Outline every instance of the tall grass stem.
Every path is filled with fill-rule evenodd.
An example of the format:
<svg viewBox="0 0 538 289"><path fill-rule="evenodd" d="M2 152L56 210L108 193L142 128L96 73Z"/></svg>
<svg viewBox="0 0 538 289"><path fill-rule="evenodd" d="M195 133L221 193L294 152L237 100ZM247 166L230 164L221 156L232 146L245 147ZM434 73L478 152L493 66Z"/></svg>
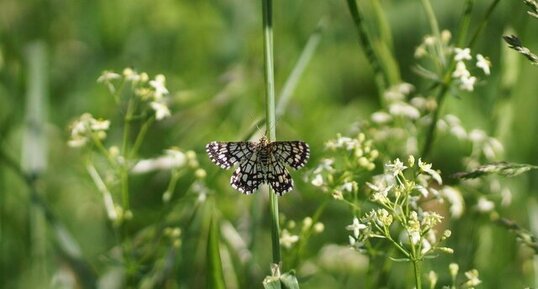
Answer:
<svg viewBox="0 0 538 289"><path fill-rule="evenodd" d="M353 21L357 29L359 41L365 52L367 59L371 66L374 74L374 78L378 91L381 95L386 88L389 81L387 75L383 72L382 67L378 58L375 52L366 28L364 22L364 18L361 11L357 5L356 0L347 0L348 7L350 11Z"/></svg>
<svg viewBox="0 0 538 289"><path fill-rule="evenodd" d="M272 0L262 0L262 11L264 52L264 56L266 100L266 126L268 138L271 142L276 139L275 114L275 97L274 80L273 57L273 45L272 22ZM278 197L270 190L269 194L270 200L271 227L272 247L273 267L279 267L281 262L280 243L279 211L278 208Z"/></svg>

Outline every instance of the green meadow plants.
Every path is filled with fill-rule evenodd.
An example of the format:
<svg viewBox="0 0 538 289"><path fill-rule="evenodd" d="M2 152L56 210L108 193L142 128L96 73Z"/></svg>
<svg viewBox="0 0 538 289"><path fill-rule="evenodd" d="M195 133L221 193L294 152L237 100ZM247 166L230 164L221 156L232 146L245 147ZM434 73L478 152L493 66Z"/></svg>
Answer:
<svg viewBox="0 0 538 289"><path fill-rule="evenodd" d="M207 190L204 185L205 171L199 167L196 153L192 151L184 151L176 147L165 149L162 155L150 158L143 158L139 152L153 125L170 117L169 102L169 92L165 85L165 76L160 74L151 79L146 72L139 73L130 68L125 68L121 74L105 70L96 81L104 86L110 95L110 103L116 105L119 123L103 118L97 118L88 112L73 120L69 127L70 134L68 145L73 148L79 150L87 172L101 196L103 208L114 232L116 243L106 255L107 263L112 271L118 271L121 286L127 288L155 288L170 278L170 270L166 265L167 259L176 257L182 241L182 230L171 214L173 208L184 196L174 196L176 184L180 178L190 177L191 188L182 192L190 198L190 203L196 204L204 201ZM132 186L134 179L153 172L167 172L169 181L167 186L162 191L162 208L159 219L152 223L141 222L132 203ZM109 138L111 134L121 136L121 141L117 143ZM198 195L194 199L188 193Z"/></svg>
<svg viewBox="0 0 538 289"><path fill-rule="evenodd" d="M0 4L0 34L9 36L0 40L0 288L169 289L317 289L322 288L407 289L534 288L538 286L537 124L536 39L534 31L538 10L537 1L464 0L454 1L411 0L271 1L159 1L146 0L49 3L20 3L9 0ZM22 48L21 44L37 35L43 39Z"/></svg>

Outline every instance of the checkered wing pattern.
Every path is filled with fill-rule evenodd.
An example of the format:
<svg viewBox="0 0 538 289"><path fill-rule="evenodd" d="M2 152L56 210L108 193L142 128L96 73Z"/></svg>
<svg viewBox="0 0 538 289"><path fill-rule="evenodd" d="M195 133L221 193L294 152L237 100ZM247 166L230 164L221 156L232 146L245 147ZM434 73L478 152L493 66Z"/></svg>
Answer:
<svg viewBox="0 0 538 289"><path fill-rule="evenodd" d="M256 145L251 142L218 142L214 141L206 145L206 150L212 162L224 169L228 169L237 163L243 160L248 159L252 156L255 150Z"/></svg>
<svg viewBox="0 0 538 289"><path fill-rule="evenodd" d="M301 168L306 164L308 160L310 155L310 151L309 146L305 142L299 141L279 141L268 144L272 147L271 151L279 161L282 161L292 168L297 169Z"/></svg>
<svg viewBox="0 0 538 289"><path fill-rule="evenodd" d="M290 175L284 164L283 160L279 158L274 154L270 159L269 165L267 168L267 182L273 189L275 193L281 196L287 192L291 191L293 188L293 180Z"/></svg>
<svg viewBox="0 0 538 289"><path fill-rule="evenodd" d="M254 152L249 158L244 160L240 162L239 166L234 172L231 178L230 183L233 188L245 194L251 194L258 189L260 185L266 181L266 176L263 163L259 163L259 152Z"/></svg>
<svg viewBox="0 0 538 289"><path fill-rule="evenodd" d="M293 189L293 180L286 167L288 166L294 169L298 169L304 166L308 160L309 156L309 148L307 144L301 141L288 141L268 142L264 136L259 142L211 142L206 146L206 150L211 160L221 168L228 169L237 164L239 164L232 176L230 182L233 188L245 194L251 194L258 189L261 184L266 183L272 187L276 194L280 196Z"/></svg>

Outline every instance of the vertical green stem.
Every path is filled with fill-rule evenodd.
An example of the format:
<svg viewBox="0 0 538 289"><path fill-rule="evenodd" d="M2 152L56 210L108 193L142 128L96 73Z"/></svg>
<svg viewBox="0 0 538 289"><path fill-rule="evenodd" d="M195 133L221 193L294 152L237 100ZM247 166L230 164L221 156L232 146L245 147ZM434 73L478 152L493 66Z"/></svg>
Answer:
<svg viewBox="0 0 538 289"><path fill-rule="evenodd" d="M364 50L367 58L373 70L374 74L374 79L380 96L387 87L389 82L387 75L383 71L382 67L378 58L373 48L370 38L364 25L364 19L360 10L355 0L347 0L348 7L350 11L352 18L357 29L358 34L360 43Z"/></svg>
<svg viewBox="0 0 538 289"><path fill-rule="evenodd" d="M264 53L265 78L266 98L266 127L269 141L273 141L276 139L275 116L275 96L274 81L273 58L272 16L272 0L262 0L263 29ZM281 262L280 245L280 236L278 202L278 198L274 193L270 192L270 209L272 224L271 230L272 234L273 267L279 266ZM278 273L278 271L273 273Z"/></svg>
<svg viewBox="0 0 538 289"><path fill-rule="evenodd" d="M470 25L471 19L471 14L474 4L474 0L466 0L464 12L462 18L461 18L458 30L458 37L456 43L456 47L461 47L465 45L465 41L467 37Z"/></svg>
<svg viewBox="0 0 538 289"><path fill-rule="evenodd" d="M422 151L422 157L426 159L430 152L435 138L435 130L442 106L444 100L448 92L453 79L452 78L452 72L455 66L453 58L446 66L446 69L441 86L436 96L437 106L433 113L432 120L426 133L426 137ZM462 22L459 29L459 34L458 45L461 45L465 41L464 36L466 35L466 31L462 31L468 28L469 19L474 1L469 0L466 5ZM471 48L473 47L478 36L485 26L490 16L500 0L494 0L491 4L477 29L467 47ZM437 39L440 39L438 25L429 0L421 0L430 23L430 27ZM442 52L441 55L445 55Z"/></svg>
<svg viewBox="0 0 538 289"><path fill-rule="evenodd" d="M478 37L485 27L494 10L497 6L500 1L501 0L494 0L490 5L479 25L472 37L468 45L468 47L473 47Z"/></svg>
<svg viewBox="0 0 538 289"><path fill-rule="evenodd" d="M436 97L437 107L433 113L432 121L426 133L426 137L422 151L422 157L426 158L430 151L434 140L435 135L435 131L441 108L441 105L444 99L445 95L448 90L450 80L449 78L448 83L443 83L441 88L440 88ZM440 39L441 39L439 27L433 8L429 0L421 0L422 5L426 14L426 17L433 35L438 41L435 42L436 51L442 64L441 68L446 67L446 61L444 58L444 53L441 46Z"/></svg>
<svg viewBox="0 0 538 289"><path fill-rule="evenodd" d="M147 119L142 126L131 149L129 154L130 158L134 158L138 152L138 151L147 132L155 120L154 116Z"/></svg>
<svg viewBox="0 0 538 289"><path fill-rule="evenodd" d="M435 137L435 133L438 120L440 115L440 111L446 94L448 91L451 82L449 79L448 83L443 83L441 87L436 96L437 106L433 113L432 119L430 124L426 133L426 138L423 146L421 155L423 158L427 158L431 150Z"/></svg>
<svg viewBox="0 0 538 289"><path fill-rule="evenodd" d="M130 211L129 199L128 176L128 157L129 159L128 147L132 117L135 107L134 101L132 95L128 101L128 105L125 117L124 118L124 123L123 134L122 147L121 152L124 158L124 163L120 165L120 177L121 183L122 201L122 205L125 212Z"/></svg>
<svg viewBox="0 0 538 289"><path fill-rule="evenodd" d="M419 260L413 260L414 271L415 279L415 284L416 284L415 288L418 289L422 289L421 278L421 261Z"/></svg>

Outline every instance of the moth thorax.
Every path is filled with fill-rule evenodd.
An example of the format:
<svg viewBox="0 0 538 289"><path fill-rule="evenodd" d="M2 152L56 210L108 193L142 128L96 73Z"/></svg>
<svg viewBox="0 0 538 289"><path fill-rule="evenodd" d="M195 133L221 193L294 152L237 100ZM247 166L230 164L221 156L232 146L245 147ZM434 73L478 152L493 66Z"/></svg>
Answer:
<svg viewBox="0 0 538 289"><path fill-rule="evenodd" d="M269 157L270 153L269 148L268 146L262 146L260 150L259 151L259 155L258 157L261 163L267 164L269 161Z"/></svg>

